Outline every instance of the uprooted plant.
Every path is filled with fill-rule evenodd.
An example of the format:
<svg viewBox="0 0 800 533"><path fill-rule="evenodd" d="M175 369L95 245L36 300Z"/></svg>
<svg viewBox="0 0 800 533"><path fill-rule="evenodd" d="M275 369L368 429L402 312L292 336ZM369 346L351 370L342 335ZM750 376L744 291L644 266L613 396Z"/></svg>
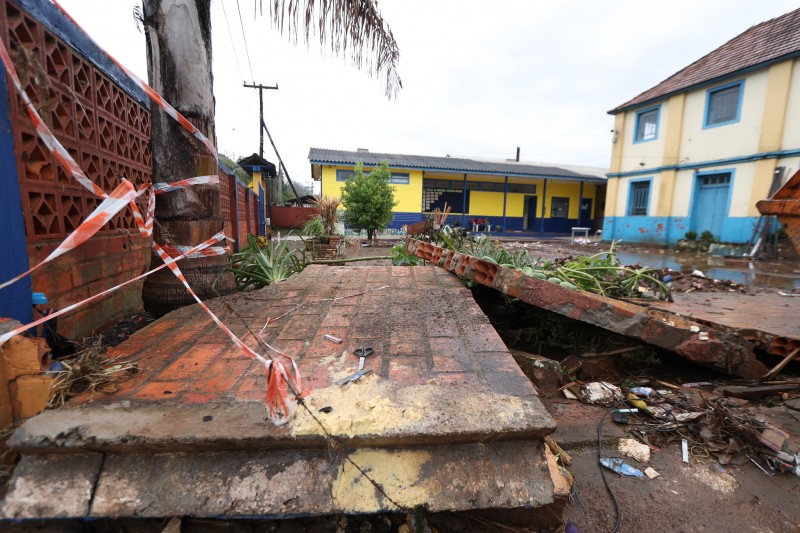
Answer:
<svg viewBox="0 0 800 533"><path fill-rule="evenodd" d="M582 290L616 298L649 298L671 301L671 291L663 280L663 270L643 266L633 267L621 265L615 252L616 242L612 242L610 249L595 255L533 261L525 250L510 252L486 235L473 240L467 239L457 246L455 240L444 238L444 247L504 266L518 270L526 275L555 283L572 290Z"/></svg>
<svg viewBox="0 0 800 533"><path fill-rule="evenodd" d="M308 259L304 250L290 247L288 240L284 240L279 243L269 242L260 237L250 234L248 238L248 246L239 252L231 255L230 262L231 266L226 270L232 273L238 290L258 289L270 284L285 280L292 275L302 271L309 263Z"/></svg>

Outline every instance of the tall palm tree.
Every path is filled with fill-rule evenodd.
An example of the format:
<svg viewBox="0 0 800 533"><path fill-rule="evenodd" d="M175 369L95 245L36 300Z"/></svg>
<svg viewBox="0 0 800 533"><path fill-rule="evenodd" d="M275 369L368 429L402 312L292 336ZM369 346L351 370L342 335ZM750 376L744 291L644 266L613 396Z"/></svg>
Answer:
<svg viewBox="0 0 800 533"><path fill-rule="evenodd" d="M215 140L210 9L210 0L143 0L142 16L147 38L148 74L150 85L210 139ZM322 46L328 45L334 54L348 57L357 68L366 68L371 75L385 74L386 95L391 98L402 86L397 70L399 50L391 31L378 11L377 0L273 0L269 3L270 17L277 30L295 41L301 36L307 43L313 33L317 34ZM224 222L220 215L219 185L204 185L179 190L159 195L156 205L155 242L183 245L198 244L222 230ZM172 182L194 176L217 174L215 157L156 104L152 104L152 131L153 177L155 182ZM227 264L226 255L183 260L180 265L189 283L202 299L233 291L235 287L232 277L223 274ZM147 309L161 314L194 301L182 285L168 270L164 269L148 277L143 287L143 299ZM153 254L151 261L156 266L161 260Z"/></svg>

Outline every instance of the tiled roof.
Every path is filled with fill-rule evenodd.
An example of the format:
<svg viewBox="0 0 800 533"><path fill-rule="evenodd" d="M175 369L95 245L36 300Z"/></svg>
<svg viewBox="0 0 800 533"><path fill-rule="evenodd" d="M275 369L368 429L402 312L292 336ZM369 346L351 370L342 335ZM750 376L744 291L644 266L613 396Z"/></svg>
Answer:
<svg viewBox="0 0 800 533"><path fill-rule="evenodd" d="M520 177L545 178L551 178L605 182L605 178L601 178L595 175L583 174L559 167L534 165L521 162L499 162L483 161L461 158L381 153L366 151L347 151L316 148L311 147L309 154L309 159L312 164L355 164L358 160L369 166L380 164L385 159L392 168L420 169L432 171L454 172L476 174L491 174Z"/></svg>
<svg viewBox="0 0 800 533"><path fill-rule="evenodd" d="M608 112L614 114L631 107L687 89L693 86L731 76L747 69L795 55L800 55L800 8L781 16L754 26L705 56L653 87Z"/></svg>

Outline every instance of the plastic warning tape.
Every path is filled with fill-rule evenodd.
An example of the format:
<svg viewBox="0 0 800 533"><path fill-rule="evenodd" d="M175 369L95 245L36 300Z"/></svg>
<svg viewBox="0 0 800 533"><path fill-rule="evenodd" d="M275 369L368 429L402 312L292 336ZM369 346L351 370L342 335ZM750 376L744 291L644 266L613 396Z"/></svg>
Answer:
<svg viewBox="0 0 800 533"><path fill-rule="evenodd" d="M124 282L81 301L70 305L41 318L29 324L17 328L4 334L0 335L0 346L13 336L22 333L47 321L74 310L84 305L101 298L125 286L135 282L168 266L163 264L132 279ZM220 232L198 245L188 250L188 253L195 253L203 250L227 238L222 232ZM183 259L184 255L173 258L176 261Z"/></svg>
<svg viewBox="0 0 800 533"><path fill-rule="evenodd" d="M60 164L85 188L97 196L105 199L107 195L101 188L89 179L63 146L56 138L38 114L32 102L22 86L4 43L0 40L0 59L3 63L6 71L13 84L19 93L25 106L28 115L35 127L37 134L46 146L54 155Z"/></svg>
<svg viewBox="0 0 800 533"><path fill-rule="evenodd" d="M154 220L155 200L155 195L153 191L149 196L145 215L143 217L135 203L131 203L133 217L141 235L148 239L152 236Z"/></svg>
<svg viewBox="0 0 800 533"><path fill-rule="evenodd" d="M153 186L155 190L155 194L161 194L172 191L195 185L202 185L219 183L219 175L206 175L204 176L198 176L170 183L163 182L155 183Z"/></svg>
<svg viewBox="0 0 800 533"><path fill-rule="evenodd" d="M191 246L181 245L174 245L162 244L161 247L169 256L174 258L180 256L190 259L197 258L224 255L230 252L230 248L226 246L220 247L209 247L197 252L188 253L192 248Z"/></svg>
<svg viewBox="0 0 800 533"><path fill-rule="evenodd" d="M206 305L191 288L177 264L176 259L171 257L162 247L155 243L154 247L157 253L200 306L241 351L264 364L267 374L267 382L266 403L268 416L272 422L278 425L286 424L297 408L297 396L302 395L302 383L298 367L292 357L265 343L269 349L291 361L293 372L293 376L288 372L282 362L268 359L254 351L236 336Z"/></svg>
<svg viewBox="0 0 800 533"><path fill-rule="evenodd" d="M95 209L61 244L42 261L27 271L1 284L0 290L29 274L44 264L75 248L87 240L144 191L136 191L131 183L124 179Z"/></svg>
<svg viewBox="0 0 800 533"><path fill-rule="evenodd" d="M70 21L83 31L92 42L100 48L107 57L130 77L133 82L137 85L160 107L170 116L174 119L187 131L205 145L212 155L217 159L217 153L216 149L209 139L192 124L151 87L143 81L135 74L119 62L90 37L71 15L61 6L57 0L52 0L53 2Z"/></svg>

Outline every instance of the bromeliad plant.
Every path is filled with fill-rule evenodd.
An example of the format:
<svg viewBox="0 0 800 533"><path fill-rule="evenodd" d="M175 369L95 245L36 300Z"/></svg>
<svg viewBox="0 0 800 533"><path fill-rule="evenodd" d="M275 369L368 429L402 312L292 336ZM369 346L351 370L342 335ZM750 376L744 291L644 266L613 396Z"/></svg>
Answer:
<svg viewBox="0 0 800 533"><path fill-rule="evenodd" d="M289 247L289 240L284 240L279 243L265 241L262 237L250 234L248 238L248 246L239 252L232 255L230 259L231 266L226 270L233 274L238 290L258 289L270 284L285 280L292 275L303 270L309 263L304 250Z"/></svg>

